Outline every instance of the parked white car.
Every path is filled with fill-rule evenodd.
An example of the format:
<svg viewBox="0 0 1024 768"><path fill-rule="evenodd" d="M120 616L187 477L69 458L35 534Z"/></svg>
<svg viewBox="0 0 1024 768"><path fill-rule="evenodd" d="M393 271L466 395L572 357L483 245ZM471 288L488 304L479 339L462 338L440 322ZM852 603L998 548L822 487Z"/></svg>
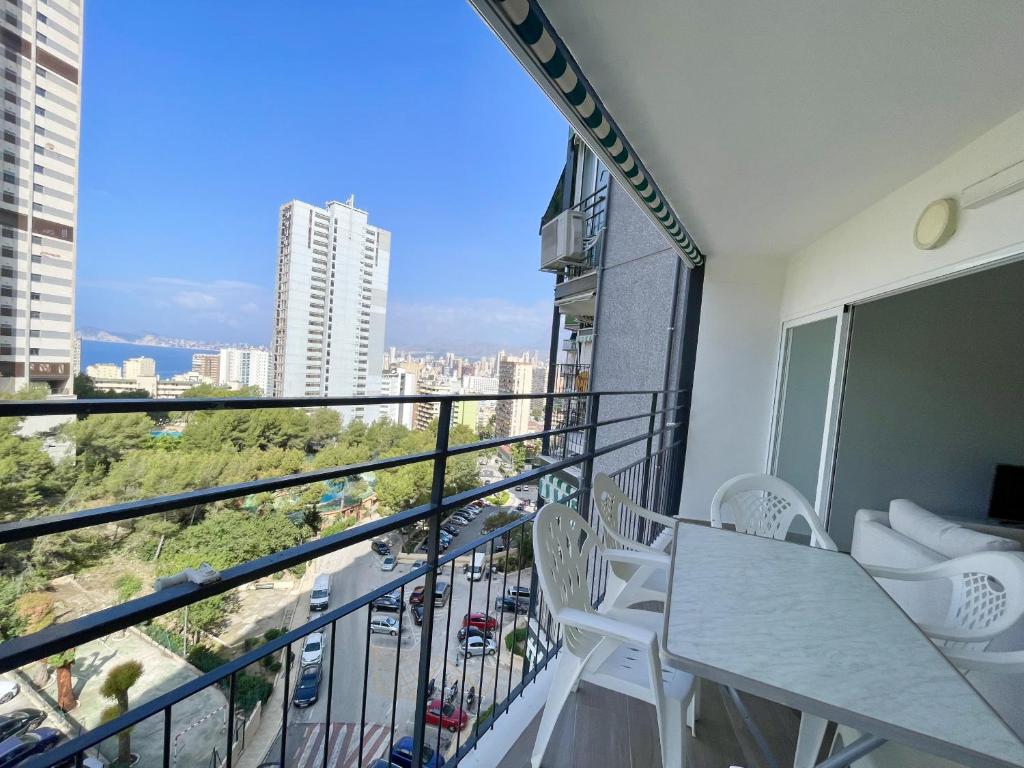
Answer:
<svg viewBox="0 0 1024 768"><path fill-rule="evenodd" d="M459 653L466 656L489 656L496 654L496 643L491 639L487 639L476 636L468 636L459 649Z"/></svg>
<svg viewBox="0 0 1024 768"><path fill-rule="evenodd" d="M323 655L323 649L324 635L319 632L314 632L307 636L303 646L301 660L302 665L312 664L316 664L321 662Z"/></svg>
<svg viewBox="0 0 1024 768"><path fill-rule="evenodd" d="M20 693L20 686L15 682L5 677L0 677L0 704L8 702L15 698Z"/></svg>

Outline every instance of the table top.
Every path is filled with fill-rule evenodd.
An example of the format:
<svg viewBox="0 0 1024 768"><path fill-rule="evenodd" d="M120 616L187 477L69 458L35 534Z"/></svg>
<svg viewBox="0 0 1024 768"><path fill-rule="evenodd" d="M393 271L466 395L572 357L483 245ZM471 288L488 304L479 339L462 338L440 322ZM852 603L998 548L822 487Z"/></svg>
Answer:
<svg viewBox="0 0 1024 768"><path fill-rule="evenodd" d="M850 555L679 521L676 526L665 625L665 660L701 677L915 748L973 766L1024 766L1024 745L991 707Z"/></svg>

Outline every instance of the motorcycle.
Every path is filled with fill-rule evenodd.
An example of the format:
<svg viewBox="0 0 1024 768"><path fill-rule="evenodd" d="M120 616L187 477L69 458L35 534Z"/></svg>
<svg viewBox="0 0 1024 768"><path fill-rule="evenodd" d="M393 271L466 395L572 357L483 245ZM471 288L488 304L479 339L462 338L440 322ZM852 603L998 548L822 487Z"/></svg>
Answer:
<svg viewBox="0 0 1024 768"><path fill-rule="evenodd" d="M431 678L427 686L427 697L428 699L432 698L435 692L436 688L436 678Z"/></svg>

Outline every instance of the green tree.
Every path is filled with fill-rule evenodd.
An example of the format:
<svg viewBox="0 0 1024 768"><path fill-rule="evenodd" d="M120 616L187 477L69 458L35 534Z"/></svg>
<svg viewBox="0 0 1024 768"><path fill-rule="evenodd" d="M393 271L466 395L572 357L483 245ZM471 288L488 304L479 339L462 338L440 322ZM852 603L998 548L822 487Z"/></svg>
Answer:
<svg viewBox="0 0 1024 768"><path fill-rule="evenodd" d="M24 621L17 609L17 601L20 595L20 587L19 580L0 574L0 641L5 641L20 635L24 627Z"/></svg>
<svg viewBox="0 0 1024 768"><path fill-rule="evenodd" d="M54 467L40 440L36 438L19 436L16 432L19 424L17 419L0 419L0 521L11 521L35 515L42 511L44 498L55 489L53 473Z"/></svg>
<svg viewBox="0 0 1024 768"><path fill-rule="evenodd" d="M225 410L197 412L191 416L181 439L183 450L194 450L215 451L230 447L240 451L249 448L267 449L272 447L299 450L305 450L310 428L309 419L302 411L295 409L260 409L256 410Z"/></svg>
<svg viewBox="0 0 1024 768"><path fill-rule="evenodd" d="M66 424L62 432L76 447L76 457L71 468L74 474L76 486L81 488L101 482L113 464L129 453L151 444L153 440L151 433L155 423L148 415L139 413L105 414L95 415Z"/></svg>
<svg viewBox="0 0 1024 768"><path fill-rule="evenodd" d="M182 392L182 398L239 398L246 397L253 398L262 396L262 392L258 386L250 386L233 389L229 387L203 383Z"/></svg>
<svg viewBox="0 0 1024 768"><path fill-rule="evenodd" d="M506 491L502 490L486 498L486 502L494 506L504 506L508 504L511 499L511 495Z"/></svg>
<svg viewBox="0 0 1024 768"><path fill-rule="evenodd" d="M432 474L432 462L419 462L377 473L376 492L379 512L384 515L390 515L417 505L426 503L429 499Z"/></svg>
<svg viewBox="0 0 1024 768"><path fill-rule="evenodd" d="M99 690L102 696L115 702L101 713L101 722L105 723L115 719L129 710L128 692L138 681L143 673L144 667L139 661L132 660L118 664L109 670ZM131 728L126 728L118 733L118 757L114 764L119 768L127 768L131 763Z"/></svg>
<svg viewBox="0 0 1024 768"><path fill-rule="evenodd" d="M308 413L308 435L306 448L307 452L315 453L332 444L339 438L341 430L341 418L338 412L329 408L318 408Z"/></svg>

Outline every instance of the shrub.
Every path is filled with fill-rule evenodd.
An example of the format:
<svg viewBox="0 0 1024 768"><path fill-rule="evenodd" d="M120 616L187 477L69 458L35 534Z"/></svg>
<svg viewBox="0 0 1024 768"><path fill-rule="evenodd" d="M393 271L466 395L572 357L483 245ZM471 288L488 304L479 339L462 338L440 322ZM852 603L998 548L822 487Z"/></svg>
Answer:
<svg viewBox="0 0 1024 768"><path fill-rule="evenodd" d="M324 538L344 531L352 527L356 522L356 518L353 516L347 516L336 521L329 526L323 529L320 533L320 538Z"/></svg>
<svg viewBox="0 0 1024 768"><path fill-rule="evenodd" d="M209 672L226 663L229 659L208 647L200 644L192 647L189 651L187 657L187 661L204 673Z"/></svg>
<svg viewBox="0 0 1024 768"><path fill-rule="evenodd" d="M267 669L270 673L277 674L282 668L281 662L276 660L273 656L267 656L262 659L261 662L265 669Z"/></svg>
<svg viewBox="0 0 1024 768"><path fill-rule="evenodd" d="M32 592L20 595L16 601L16 611L24 626L25 631L30 633L38 631L53 623L54 619L53 611L54 605L53 596L40 592Z"/></svg>
<svg viewBox="0 0 1024 768"><path fill-rule="evenodd" d="M492 704L480 712L473 727L474 733L485 725L492 715L494 705Z"/></svg>
<svg viewBox="0 0 1024 768"><path fill-rule="evenodd" d="M507 649L516 655L525 656L525 645L528 634L526 627L522 627L514 630L514 632L510 633L505 636L505 644Z"/></svg>
<svg viewBox="0 0 1024 768"><path fill-rule="evenodd" d="M263 638L265 642L270 642L276 639L285 633L285 630L281 628L272 628L263 633Z"/></svg>
<svg viewBox="0 0 1024 768"><path fill-rule="evenodd" d="M236 693L235 700L237 708L250 713L258 702L266 703L273 690L272 684L261 676L242 672L236 676Z"/></svg>

